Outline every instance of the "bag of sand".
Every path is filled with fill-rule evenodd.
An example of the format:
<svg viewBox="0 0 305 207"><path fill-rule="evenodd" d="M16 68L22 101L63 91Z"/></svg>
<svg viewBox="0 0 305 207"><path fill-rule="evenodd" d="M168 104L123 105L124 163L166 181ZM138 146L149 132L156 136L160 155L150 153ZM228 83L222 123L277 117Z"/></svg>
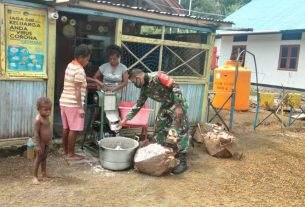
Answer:
<svg viewBox="0 0 305 207"><path fill-rule="evenodd" d="M234 135L228 132L221 126L214 124L204 124L202 128L202 126L198 124L196 131L194 135L194 139L197 141L198 140L202 143L203 143L208 153L212 156L220 158L229 158L233 157L235 159L241 159L242 155L242 152L238 144L238 141Z"/></svg>
<svg viewBox="0 0 305 207"><path fill-rule="evenodd" d="M170 172L176 167L178 166L179 162L179 160L175 159L175 155L171 149L167 148L155 143L156 144L150 144L144 147L138 149L134 157L134 168L140 172L150 175L155 176L160 176L166 174Z"/></svg>

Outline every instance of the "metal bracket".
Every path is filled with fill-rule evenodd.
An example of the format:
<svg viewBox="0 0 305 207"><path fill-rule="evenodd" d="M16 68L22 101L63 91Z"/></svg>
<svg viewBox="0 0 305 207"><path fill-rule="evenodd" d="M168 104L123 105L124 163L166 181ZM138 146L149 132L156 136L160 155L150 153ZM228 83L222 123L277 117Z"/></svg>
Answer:
<svg viewBox="0 0 305 207"><path fill-rule="evenodd" d="M289 114L288 125L289 127L299 118L301 114L305 114L305 108L304 110L302 106L299 106L299 108L301 111L302 112L297 112L293 106L290 106L290 110ZM293 113L298 113L298 116L294 118L292 116Z"/></svg>
<svg viewBox="0 0 305 207"><path fill-rule="evenodd" d="M265 117L262 121L259 121L259 123L257 123L258 119L260 104L260 96L258 92L257 94L257 104L256 109L254 122L253 126L254 130L267 120L271 115L274 115L281 124L285 127L286 127L286 124L282 122L284 121L277 115L278 108L279 109L282 105L282 103L279 104L275 109L271 109L271 113Z"/></svg>
<svg viewBox="0 0 305 207"><path fill-rule="evenodd" d="M222 123L228 131L232 130L231 118L230 120L229 127L227 124L224 120L220 114L220 113L223 109L226 103L233 97L233 93L231 93L231 94L222 105L219 109L216 109L213 105L210 96L209 96L208 97L208 101L207 118L207 122L209 123L215 119L217 117L219 118ZM211 107L215 113L211 118L209 118L210 108ZM215 92L209 92L209 95L212 94L215 94ZM230 112L230 118L232 114L232 109ZM233 110L234 112L234 108L233 106Z"/></svg>

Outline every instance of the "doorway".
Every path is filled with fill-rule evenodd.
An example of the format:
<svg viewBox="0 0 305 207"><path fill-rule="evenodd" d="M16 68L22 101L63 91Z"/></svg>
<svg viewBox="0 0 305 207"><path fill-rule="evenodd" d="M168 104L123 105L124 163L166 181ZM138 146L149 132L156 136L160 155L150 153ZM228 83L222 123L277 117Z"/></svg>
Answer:
<svg viewBox="0 0 305 207"><path fill-rule="evenodd" d="M106 47L114 43L115 27L115 18L110 18L98 16L77 14L74 13L60 12L57 24L56 43L56 65L54 107L54 137L60 137L62 133L62 126L60 112L59 100L63 89L65 70L67 66L74 58L74 48L81 44L88 44L92 51L90 62L85 69L87 77L92 77L101 65L107 62ZM88 83L87 91L88 91L87 100L87 104L92 103L92 94L96 91L96 87L93 83Z"/></svg>

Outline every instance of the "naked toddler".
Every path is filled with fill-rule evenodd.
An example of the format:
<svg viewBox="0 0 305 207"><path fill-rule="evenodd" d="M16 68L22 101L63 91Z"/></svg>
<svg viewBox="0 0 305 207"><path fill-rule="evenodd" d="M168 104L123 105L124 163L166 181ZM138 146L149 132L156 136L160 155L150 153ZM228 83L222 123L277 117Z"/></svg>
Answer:
<svg viewBox="0 0 305 207"><path fill-rule="evenodd" d="M50 177L47 172L46 169L46 160L48 152L52 137L52 132L50 124L49 115L50 117L52 107L52 103L49 98L45 97L42 97L37 100L36 106L37 104L37 109L39 113L36 117L34 121L34 136L36 143L36 154L34 162L34 172L33 178L32 180L33 184L39 184L38 176L38 172L39 166L41 166L41 170L43 178L44 177Z"/></svg>

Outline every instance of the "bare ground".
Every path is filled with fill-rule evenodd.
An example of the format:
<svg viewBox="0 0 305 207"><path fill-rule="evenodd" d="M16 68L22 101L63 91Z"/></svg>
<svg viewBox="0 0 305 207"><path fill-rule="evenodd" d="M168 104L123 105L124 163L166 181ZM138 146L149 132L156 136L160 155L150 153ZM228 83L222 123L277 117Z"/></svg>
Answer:
<svg viewBox="0 0 305 207"><path fill-rule="evenodd" d="M171 175L160 177L152 177L138 173L133 170L121 172L113 172L95 168L87 163L69 165L59 153L53 151L48 160L48 167L51 173L57 177L53 179L44 179L39 187L31 184L31 162L20 156L0 158L0 207L13 206L57 206L61 207L88 206L207 206L222 206L305 206L305 166L304 162L305 136L304 122L299 121L292 127L283 131L275 120L271 120L255 131L252 128L253 112L235 113L235 134L239 139L244 152L244 157L239 161L228 159L219 159L209 156L203 147L197 144L195 148L191 148L189 154L189 170L182 175L177 176Z"/></svg>

